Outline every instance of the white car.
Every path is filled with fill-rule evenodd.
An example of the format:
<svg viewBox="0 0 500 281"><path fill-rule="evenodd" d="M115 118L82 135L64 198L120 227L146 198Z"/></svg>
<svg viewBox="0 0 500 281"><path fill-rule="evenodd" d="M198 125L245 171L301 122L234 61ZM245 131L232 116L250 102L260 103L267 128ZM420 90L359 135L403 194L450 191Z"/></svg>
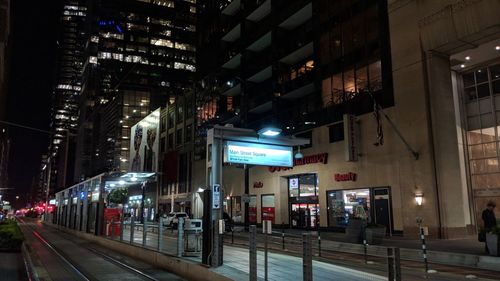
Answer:
<svg viewBox="0 0 500 281"><path fill-rule="evenodd" d="M165 226L169 226L176 227L178 223L178 218L183 217L181 218L185 218L188 216L187 213L183 212L172 212L167 215L163 215L164 220L163 221L163 225Z"/></svg>

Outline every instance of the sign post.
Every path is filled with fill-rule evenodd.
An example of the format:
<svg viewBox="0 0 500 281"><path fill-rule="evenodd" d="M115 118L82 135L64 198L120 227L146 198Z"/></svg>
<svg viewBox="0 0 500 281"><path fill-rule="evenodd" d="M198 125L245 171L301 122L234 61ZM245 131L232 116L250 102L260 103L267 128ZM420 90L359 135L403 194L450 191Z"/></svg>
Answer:
<svg viewBox="0 0 500 281"><path fill-rule="evenodd" d="M223 208L224 188L222 181L222 168L223 162L250 165L289 167L293 167L293 147L310 143L310 139L286 137L260 137L256 131L249 129L228 127L216 125L212 129L208 130L207 135L206 180L206 185L210 188L212 200L206 200L207 207L203 216L210 220L209 224L204 224L203 254L203 262L213 267L217 267L223 265L223 246L222 235L219 233L217 225L223 218L222 212Z"/></svg>

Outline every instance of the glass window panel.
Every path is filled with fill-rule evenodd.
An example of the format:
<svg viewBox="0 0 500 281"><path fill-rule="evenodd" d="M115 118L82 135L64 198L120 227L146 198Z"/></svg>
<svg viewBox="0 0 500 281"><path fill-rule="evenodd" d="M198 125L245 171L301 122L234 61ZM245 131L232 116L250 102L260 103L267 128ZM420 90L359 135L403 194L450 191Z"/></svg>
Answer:
<svg viewBox="0 0 500 281"><path fill-rule="evenodd" d="M461 76L463 77L464 87L467 87L474 86L475 82L474 77L474 73L468 73Z"/></svg>
<svg viewBox="0 0 500 281"><path fill-rule="evenodd" d="M489 81L488 80L488 76L486 68L482 68L475 71L476 79L476 83L478 84Z"/></svg>
<svg viewBox="0 0 500 281"><path fill-rule="evenodd" d="M316 187L315 175L304 175L306 176L302 176L299 178L300 192L300 197L313 196L315 195Z"/></svg>
<svg viewBox="0 0 500 281"><path fill-rule="evenodd" d="M495 128L493 127L489 127L491 128L485 128L481 129L482 138L482 142L484 143L488 142L492 142L496 140L495 137Z"/></svg>
<svg viewBox="0 0 500 281"><path fill-rule="evenodd" d="M473 145L469 146L469 153L470 159L474 159L483 158L484 156L483 150L483 146L480 144L478 145Z"/></svg>
<svg viewBox="0 0 500 281"><path fill-rule="evenodd" d="M370 87L372 91L382 90L382 78L381 61L377 61L369 65L369 75Z"/></svg>
<svg viewBox="0 0 500 281"><path fill-rule="evenodd" d="M487 188L488 186L488 179L489 175L472 175L472 183L473 189L480 189Z"/></svg>
<svg viewBox="0 0 500 281"><path fill-rule="evenodd" d="M492 174L488 174L487 177L487 187L490 188L495 188L500 187L500 173L496 173Z"/></svg>
<svg viewBox="0 0 500 281"><path fill-rule="evenodd" d="M367 67L365 66L361 68L356 70L356 88L361 91L362 90L367 89L368 87Z"/></svg>
<svg viewBox="0 0 500 281"><path fill-rule="evenodd" d="M482 114L480 118L481 118L481 126L484 127L490 127L495 126L495 121L492 114L490 113L488 114Z"/></svg>
<svg viewBox="0 0 500 281"><path fill-rule="evenodd" d="M489 159L472 160L471 163L471 172L474 174L483 174L487 173L498 172L498 158L491 158Z"/></svg>
<svg viewBox="0 0 500 281"><path fill-rule="evenodd" d="M477 86L477 94L479 98L486 97L488 97L490 94L489 87L488 83L486 83Z"/></svg>
<svg viewBox="0 0 500 281"><path fill-rule="evenodd" d="M496 146L496 142L493 142L489 143L483 144L484 154L485 157L493 157L497 155Z"/></svg>
<svg viewBox="0 0 500 281"><path fill-rule="evenodd" d="M472 116L474 117L469 117L467 118L468 126L470 130L474 130L480 128L479 120L479 116Z"/></svg>
<svg viewBox="0 0 500 281"><path fill-rule="evenodd" d="M352 93L356 91L354 79L354 71L355 70L351 69L344 72L344 91L347 93Z"/></svg>
<svg viewBox="0 0 500 281"><path fill-rule="evenodd" d="M477 95L476 90L474 86L467 88L464 89L466 100L470 101L473 100L477 99Z"/></svg>
<svg viewBox="0 0 500 281"><path fill-rule="evenodd" d="M470 145L482 143L482 140L480 130L477 130L473 131L469 131L468 134L468 142Z"/></svg>
<svg viewBox="0 0 500 281"><path fill-rule="evenodd" d="M492 81L493 80L500 79L500 64L492 66L488 69L490 69L490 73Z"/></svg>
<svg viewBox="0 0 500 281"><path fill-rule="evenodd" d="M497 80L492 82L492 86L493 94L495 95L499 95L500 93L500 80Z"/></svg>

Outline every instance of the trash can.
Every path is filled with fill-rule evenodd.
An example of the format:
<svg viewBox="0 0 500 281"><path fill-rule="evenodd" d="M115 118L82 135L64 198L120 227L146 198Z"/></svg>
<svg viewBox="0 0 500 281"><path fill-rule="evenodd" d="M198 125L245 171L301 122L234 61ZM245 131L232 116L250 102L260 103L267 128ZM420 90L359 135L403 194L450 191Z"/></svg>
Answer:
<svg viewBox="0 0 500 281"><path fill-rule="evenodd" d="M192 219L190 220L186 220L184 229L185 231L185 243L184 256L198 256L201 254L202 246L202 219Z"/></svg>

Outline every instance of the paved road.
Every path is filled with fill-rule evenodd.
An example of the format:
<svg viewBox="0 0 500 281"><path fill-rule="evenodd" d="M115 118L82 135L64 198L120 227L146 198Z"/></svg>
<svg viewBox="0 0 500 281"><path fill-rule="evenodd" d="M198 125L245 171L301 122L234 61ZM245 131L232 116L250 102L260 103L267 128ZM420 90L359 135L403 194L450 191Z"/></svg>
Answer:
<svg viewBox="0 0 500 281"><path fill-rule="evenodd" d="M20 223L21 229L26 237L31 255L39 276L41 280L46 281L88 280L117 281L140 280L182 280L181 278L165 271L155 268L148 264L137 261L132 258L122 256L91 244L86 241L64 233L43 225L38 222L31 220L27 220ZM135 269L135 271L125 268L123 263ZM138 271L150 277L150 278L136 272ZM48 242L49 246L44 241Z"/></svg>

